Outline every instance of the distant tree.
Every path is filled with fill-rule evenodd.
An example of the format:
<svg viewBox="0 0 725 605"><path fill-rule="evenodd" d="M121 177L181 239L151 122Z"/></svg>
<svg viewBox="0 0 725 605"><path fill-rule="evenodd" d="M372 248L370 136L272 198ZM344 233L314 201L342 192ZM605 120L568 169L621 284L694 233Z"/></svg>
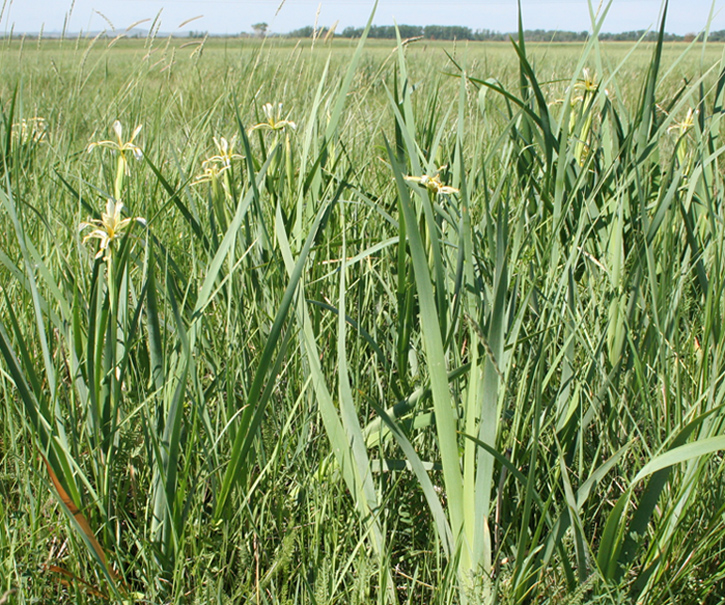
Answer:
<svg viewBox="0 0 725 605"><path fill-rule="evenodd" d="M405 39L417 37L423 35L423 27L419 26L403 25L399 25L399 31L402 39Z"/></svg>
<svg viewBox="0 0 725 605"><path fill-rule="evenodd" d="M252 28L257 36L261 37L265 37L267 32L268 26L267 22L261 22L252 25Z"/></svg>
<svg viewBox="0 0 725 605"><path fill-rule="evenodd" d="M341 35L346 38L359 38L362 34L363 28L356 28L351 26L347 26L343 31Z"/></svg>
<svg viewBox="0 0 725 605"><path fill-rule="evenodd" d="M478 30L474 35L474 40L487 41L504 41L508 40L508 35L503 33L486 29Z"/></svg>
<svg viewBox="0 0 725 605"><path fill-rule="evenodd" d="M287 35L291 38L307 38L312 37L315 29L311 26L306 26L301 28L293 30Z"/></svg>
<svg viewBox="0 0 725 605"><path fill-rule="evenodd" d="M390 25L386 26L384 25L382 26L374 25L370 28L368 36L373 39L395 39L395 27Z"/></svg>
<svg viewBox="0 0 725 605"><path fill-rule="evenodd" d="M430 25L424 27L423 34L427 39L448 40L470 40L474 39L473 31L470 28L461 26L450 26Z"/></svg>

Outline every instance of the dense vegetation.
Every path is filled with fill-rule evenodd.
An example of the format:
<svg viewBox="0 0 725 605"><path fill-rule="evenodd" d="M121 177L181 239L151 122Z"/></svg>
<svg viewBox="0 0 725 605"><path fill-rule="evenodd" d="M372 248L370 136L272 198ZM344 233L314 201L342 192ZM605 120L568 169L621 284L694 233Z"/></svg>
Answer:
<svg viewBox="0 0 725 605"><path fill-rule="evenodd" d="M722 124L725 69L718 46L667 47L662 30L656 44L606 46L595 35L580 46L526 45L522 34L513 45L317 41L253 40L120 40L4 41L0 49L0 390L0 602L277 603L725 603L725 460L724 202Z"/></svg>

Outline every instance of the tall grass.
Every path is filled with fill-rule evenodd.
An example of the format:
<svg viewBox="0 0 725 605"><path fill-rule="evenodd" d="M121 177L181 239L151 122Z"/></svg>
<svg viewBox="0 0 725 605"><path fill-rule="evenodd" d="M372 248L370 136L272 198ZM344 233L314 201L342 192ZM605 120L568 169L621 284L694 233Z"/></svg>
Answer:
<svg viewBox="0 0 725 605"><path fill-rule="evenodd" d="M0 598L12 602L494 603L573 602L718 603L725 601L723 508L722 149L720 139L725 65L703 36L688 47L640 44L626 50L596 40L607 13L592 16L594 34L586 44L562 50L513 40L505 53L492 45L422 45L402 40L383 49L367 41L289 46L272 40L182 43L170 39L3 42L0 135L1 388L0 477ZM91 143L117 140L111 124L120 120L121 140L88 150Z"/></svg>

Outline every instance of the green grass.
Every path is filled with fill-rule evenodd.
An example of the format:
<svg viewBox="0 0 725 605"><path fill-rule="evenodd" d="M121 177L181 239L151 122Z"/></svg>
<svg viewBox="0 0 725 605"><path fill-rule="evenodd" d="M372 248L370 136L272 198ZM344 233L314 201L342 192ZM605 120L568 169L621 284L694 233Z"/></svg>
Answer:
<svg viewBox="0 0 725 605"><path fill-rule="evenodd" d="M4 40L0 49L0 286L0 492L0 598L9 602L270 603L725 603L723 312L722 46L711 44L505 44L367 41L201 40ZM99 219L110 196L123 201L127 222L102 255L81 223ZM89 143L113 139L116 118L143 151L143 159ZM297 127L249 130L266 119L264 103L283 103L282 115ZM226 169L222 155L221 136L235 146ZM45 118L43 136L31 137L35 116ZM584 67L597 79L585 87Z"/></svg>

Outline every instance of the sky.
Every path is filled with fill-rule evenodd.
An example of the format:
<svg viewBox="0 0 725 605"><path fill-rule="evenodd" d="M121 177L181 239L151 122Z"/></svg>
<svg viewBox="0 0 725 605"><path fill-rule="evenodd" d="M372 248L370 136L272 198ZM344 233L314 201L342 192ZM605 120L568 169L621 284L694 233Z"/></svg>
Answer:
<svg viewBox="0 0 725 605"><path fill-rule="evenodd" d="M74 33L126 28L145 19L138 27L147 29L158 15L161 22L160 32L208 31L213 34L234 34L251 31L254 23L267 22L270 32L283 33L308 25L330 26L337 22L338 32L348 26L364 26L372 10L374 0L1 0L0 29L7 32L12 28L15 33L61 32L66 24L66 31ZM374 23L385 26L394 23L416 25L464 25L474 30L485 29L503 32L515 31L517 27L517 0L379 0ZM585 31L591 29L588 0L522 0L524 27L530 29ZM725 29L725 0L674 0L670 0L666 28L671 33L684 34L703 30L713 8L712 30ZM661 10L660 0L612 0L602 31L615 32L656 28ZM596 11L600 0L591 0Z"/></svg>

